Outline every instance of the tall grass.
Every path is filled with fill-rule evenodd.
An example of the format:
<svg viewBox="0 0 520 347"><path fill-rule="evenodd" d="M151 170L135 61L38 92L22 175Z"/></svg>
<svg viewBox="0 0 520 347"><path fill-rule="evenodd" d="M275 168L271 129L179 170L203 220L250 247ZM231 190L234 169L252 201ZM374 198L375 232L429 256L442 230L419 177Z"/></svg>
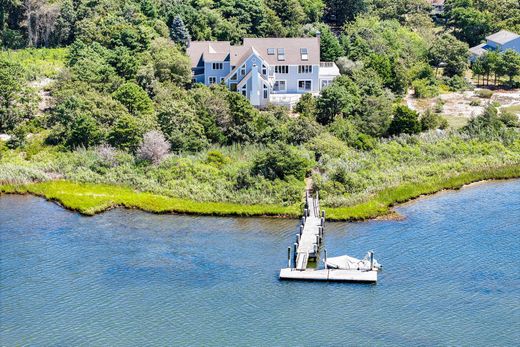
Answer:
<svg viewBox="0 0 520 347"><path fill-rule="evenodd" d="M20 63L24 68L26 72L26 76L28 80L34 80L43 77L54 78L60 71L64 67L67 53L67 48L28 48L26 49L14 50L0 51L0 57L8 59L10 61Z"/></svg>

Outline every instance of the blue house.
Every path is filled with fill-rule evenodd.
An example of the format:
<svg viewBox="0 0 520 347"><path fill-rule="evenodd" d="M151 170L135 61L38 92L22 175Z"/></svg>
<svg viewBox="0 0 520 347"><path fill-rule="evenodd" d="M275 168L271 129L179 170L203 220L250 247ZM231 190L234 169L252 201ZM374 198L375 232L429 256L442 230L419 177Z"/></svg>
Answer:
<svg viewBox="0 0 520 347"><path fill-rule="evenodd" d="M226 85L229 89L243 94L254 106L263 107L270 103L292 107L304 93L319 94L320 90L329 85L340 73L334 62L320 62L320 36L313 38L245 38L242 45L232 45L226 41L195 41L190 43L187 52L191 59L193 78L193 82L208 85L219 83Z"/></svg>
<svg viewBox="0 0 520 347"><path fill-rule="evenodd" d="M486 42L474 47L470 48L470 61L474 62L477 58L489 51L503 52L509 49L511 49L519 53L520 53L520 35L506 30L502 30L494 34L486 37Z"/></svg>

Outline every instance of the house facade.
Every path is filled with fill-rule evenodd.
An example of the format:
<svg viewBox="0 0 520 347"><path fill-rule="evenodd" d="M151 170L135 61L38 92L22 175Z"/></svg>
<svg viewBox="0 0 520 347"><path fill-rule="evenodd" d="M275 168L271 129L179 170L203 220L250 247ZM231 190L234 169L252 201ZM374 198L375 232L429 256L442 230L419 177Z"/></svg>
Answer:
<svg viewBox="0 0 520 347"><path fill-rule="evenodd" d="M520 35L506 30L502 30L494 34L486 37L486 42L474 47L470 48L470 61L473 62L480 56L484 54L489 51L503 52L509 49L511 49L519 53L520 53Z"/></svg>
<svg viewBox="0 0 520 347"><path fill-rule="evenodd" d="M270 103L293 107L304 93L319 94L320 90L329 85L335 77L341 75L334 62L320 62L320 38L315 38L245 38L242 45L232 45L228 42L222 41L195 41L190 43L187 52L191 60L193 78L193 82L208 85L219 83L226 85L230 90L243 94L254 106L264 107Z"/></svg>

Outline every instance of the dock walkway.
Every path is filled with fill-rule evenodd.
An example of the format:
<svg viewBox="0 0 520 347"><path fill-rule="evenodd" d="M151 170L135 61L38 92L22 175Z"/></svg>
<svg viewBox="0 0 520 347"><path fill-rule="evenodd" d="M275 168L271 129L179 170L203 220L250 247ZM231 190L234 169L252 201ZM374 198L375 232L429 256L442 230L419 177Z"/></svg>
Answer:
<svg viewBox="0 0 520 347"><path fill-rule="evenodd" d="M324 213L320 216L318 196L314 197L307 191L306 194L306 202L299 233L296 240L297 245L295 255L296 256L295 267L297 270L302 271L306 269L309 261L318 257L320 247L323 234L324 218Z"/></svg>
<svg viewBox="0 0 520 347"><path fill-rule="evenodd" d="M314 198L309 191L306 191L305 201L305 205L295 242L292 247L288 247L288 267L280 270L280 279L293 280L330 281L365 282L375 283L377 280L377 271L366 271L358 269L334 269L325 267L325 269L318 269L313 266L309 267L309 261L311 261L319 259L323 238L325 219L325 212L320 210L318 193ZM325 255L326 261L326 251L324 251Z"/></svg>

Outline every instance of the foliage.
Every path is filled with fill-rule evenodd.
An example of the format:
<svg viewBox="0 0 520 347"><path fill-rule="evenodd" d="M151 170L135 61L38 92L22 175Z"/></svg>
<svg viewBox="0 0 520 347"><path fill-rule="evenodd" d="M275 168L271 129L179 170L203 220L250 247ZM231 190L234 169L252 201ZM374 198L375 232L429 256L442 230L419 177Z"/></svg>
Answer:
<svg viewBox="0 0 520 347"><path fill-rule="evenodd" d="M394 115L392 121L388 130L389 135L410 134L418 134L421 130L421 124L419 120L419 114L415 111L403 105L400 105L395 108Z"/></svg>
<svg viewBox="0 0 520 347"><path fill-rule="evenodd" d="M188 46L190 39L190 35L181 17L177 15L178 16L175 16L171 24L170 35L171 39L176 43L180 45L184 48Z"/></svg>
<svg viewBox="0 0 520 347"><path fill-rule="evenodd" d="M143 135L143 140L137 151L138 157L142 160L148 161L154 164L160 163L169 152L170 146L168 142L165 139L162 133L157 131L149 131Z"/></svg>
<svg viewBox="0 0 520 347"><path fill-rule="evenodd" d="M279 145L269 146L255 158L251 170L251 175L261 175L266 178L271 180L280 179L287 179L291 176L298 179L302 180L311 166L311 161L302 156L300 152L293 147L280 144Z"/></svg>
<svg viewBox="0 0 520 347"><path fill-rule="evenodd" d="M0 132L13 130L17 124L30 119L34 116L35 110L35 98L31 90L26 84L23 67L18 62L11 62L0 55Z"/></svg>
<svg viewBox="0 0 520 347"><path fill-rule="evenodd" d="M445 34L436 38L429 49L428 55L430 63L437 67L444 63L444 73L448 76L454 76L456 75L461 76L466 70L468 66L468 45L458 40L450 34Z"/></svg>

